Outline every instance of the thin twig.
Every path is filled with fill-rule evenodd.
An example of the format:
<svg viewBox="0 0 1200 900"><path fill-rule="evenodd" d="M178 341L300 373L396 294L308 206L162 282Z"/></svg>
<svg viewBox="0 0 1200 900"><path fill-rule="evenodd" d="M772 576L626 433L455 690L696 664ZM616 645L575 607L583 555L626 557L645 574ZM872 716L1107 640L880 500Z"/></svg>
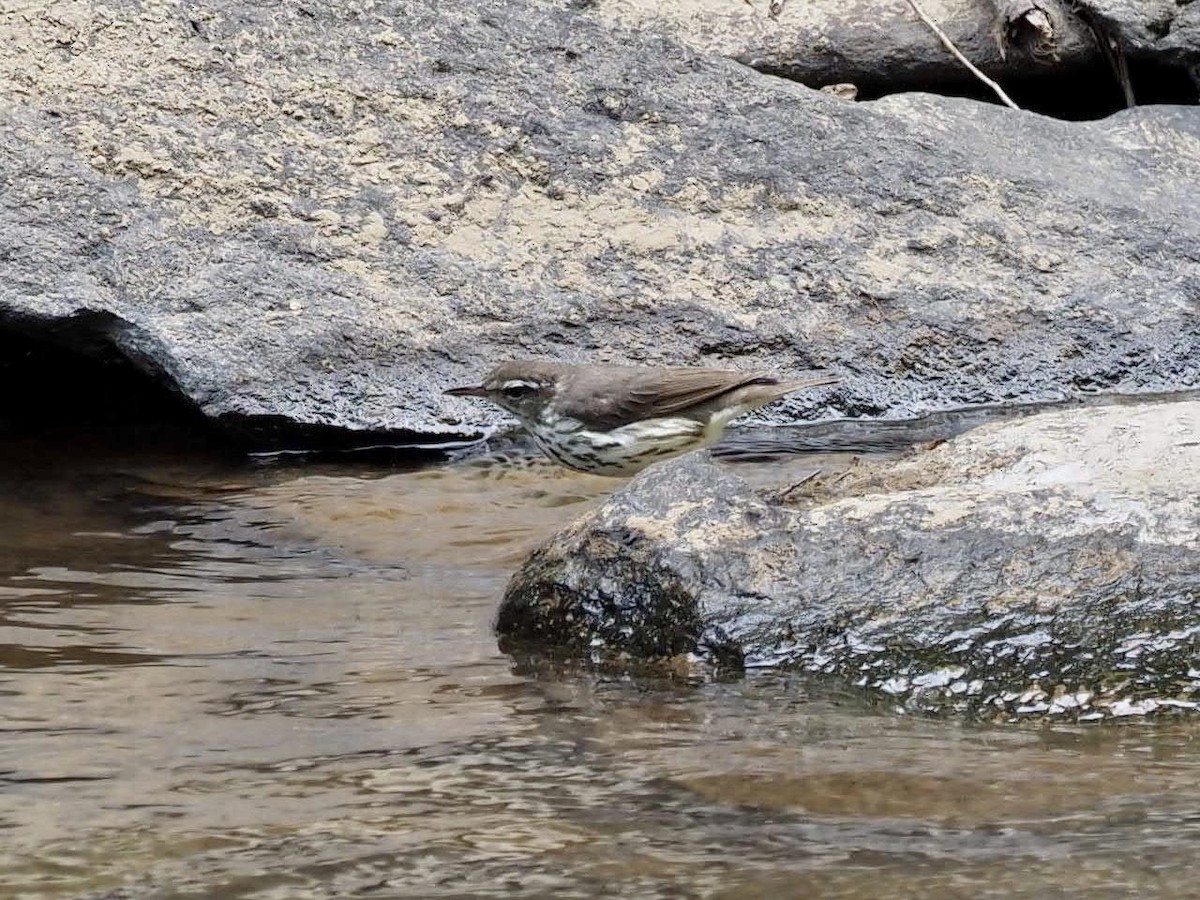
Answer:
<svg viewBox="0 0 1200 900"><path fill-rule="evenodd" d="M1119 44L1110 41L1109 47L1111 60L1118 80L1121 86L1127 108L1135 108L1137 104L1129 72L1127 59L1123 49Z"/></svg>
<svg viewBox="0 0 1200 900"><path fill-rule="evenodd" d="M782 503L794 491L808 483L822 474L822 470L817 469L805 475L805 476L777 495L776 501Z"/></svg>
<svg viewBox="0 0 1200 900"><path fill-rule="evenodd" d="M966 67L978 78L991 88L997 95L1003 103L1013 109L1021 108L1007 95L1000 85L986 75L963 55L950 39L934 21L929 17L916 0L906 0L921 20L934 32L945 47Z"/></svg>
<svg viewBox="0 0 1200 900"><path fill-rule="evenodd" d="M1092 32L1097 44L1102 51L1121 87L1127 108L1134 108L1137 104L1129 74L1127 60L1122 47L1111 36L1103 24L1093 16L1087 16L1085 20Z"/></svg>

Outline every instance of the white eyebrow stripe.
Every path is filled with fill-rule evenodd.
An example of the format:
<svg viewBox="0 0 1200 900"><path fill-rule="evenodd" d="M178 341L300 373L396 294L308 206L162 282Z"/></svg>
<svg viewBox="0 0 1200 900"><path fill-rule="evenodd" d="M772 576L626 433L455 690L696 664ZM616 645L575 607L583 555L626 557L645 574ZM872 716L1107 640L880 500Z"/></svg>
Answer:
<svg viewBox="0 0 1200 900"><path fill-rule="evenodd" d="M501 390L507 390L516 387L525 387L534 390L538 390L542 387L539 383L522 379L513 379L505 382L501 385Z"/></svg>

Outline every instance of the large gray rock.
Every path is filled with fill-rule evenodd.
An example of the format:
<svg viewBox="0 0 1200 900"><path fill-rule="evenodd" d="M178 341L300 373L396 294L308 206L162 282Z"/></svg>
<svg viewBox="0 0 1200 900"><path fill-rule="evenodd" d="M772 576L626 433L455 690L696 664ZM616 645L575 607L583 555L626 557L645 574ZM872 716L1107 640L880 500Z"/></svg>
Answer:
<svg viewBox="0 0 1200 900"><path fill-rule="evenodd" d="M812 86L851 81L875 96L921 85L938 85L949 90L961 84L979 84L904 0L789 0L751 3L722 0L595 0L587 5L594 17L608 24L666 33L708 53L722 54L764 71L783 75ZM1130 57L1188 69L1200 64L1200 10L1188 0L921 0L920 6L971 62L1000 81L1039 79L1042 94L1052 89L1055 80L1082 68L1101 69L1110 66L1099 40L1109 41Z"/></svg>
<svg viewBox="0 0 1200 900"><path fill-rule="evenodd" d="M876 96L911 88L914 84L953 86L963 84L979 85L974 76L954 57L904 0L885 4L875 0L786 0L780 3L715 0L597 0L588 6L593 16L607 24L666 33L705 52L724 55L761 70L791 78L813 87L848 81ZM1097 61L1101 53L1087 24L1062 0L1020 3L985 0L923 0L921 6L968 59L993 77L1003 79L1069 71Z"/></svg>
<svg viewBox="0 0 1200 900"><path fill-rule="evenodd" d="M981 401L1056 398L1093 390L1171 390L1200 383L1200 196L1200 110L1188 108L1143 109L1084 126L922 95L849 105L650 34L607 27L560 3L520 0L502 4L378 2L284 4L222 0L204 4L141 1L10 5L0 12L0 75L10 87L0 114L0 326L128 359L228 427L397 429L413 439L464 436L504 421L493 409L439 397L440 387L472 379L496 359L519 356L737 365L791 371L826 365L847 376L840 394L799 396L776 408L777 420L822 413L897 414Z"/></svg>
<svg viewBox="0 0 1200 900"><path fill-rule="evenodd" d="M1156 59L1190 68L1200 74L1200 10L1192 0L1085 0L1079 5L1110 31L1118 45L1134 56Z"/></svg>
<svg viewBox="0 0 1200 900"><path fill-rule="evenodd" d="M509 585L497 625L506 642L551 645L581 656L669 656L692 653L728 666L783 666L837 677L893 697L908 708L1007 717L1056 716L1082 719L1200 709L1200 401L1048 413L985 427L896 463L833 478L790 505L756 494L739 477L695 455L648 471L534 552Z"/></svg>

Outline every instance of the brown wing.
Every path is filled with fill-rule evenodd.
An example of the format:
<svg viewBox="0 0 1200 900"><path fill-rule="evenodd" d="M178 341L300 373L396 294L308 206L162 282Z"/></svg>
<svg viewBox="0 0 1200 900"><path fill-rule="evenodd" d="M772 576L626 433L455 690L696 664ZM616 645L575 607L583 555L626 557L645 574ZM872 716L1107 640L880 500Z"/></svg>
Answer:
<svg viewBox="0 0 1200 900"><path fill-rule="evenodd" d="M638 420L675 415L741 387L754 384L771 385L780 383L780 379L759 373L711 369L683 368L646 369L630 368L617 371L611 368L599 378L594 371L581 376L560 399L570 399L563 411L593 427L612 429Z"/></svg>

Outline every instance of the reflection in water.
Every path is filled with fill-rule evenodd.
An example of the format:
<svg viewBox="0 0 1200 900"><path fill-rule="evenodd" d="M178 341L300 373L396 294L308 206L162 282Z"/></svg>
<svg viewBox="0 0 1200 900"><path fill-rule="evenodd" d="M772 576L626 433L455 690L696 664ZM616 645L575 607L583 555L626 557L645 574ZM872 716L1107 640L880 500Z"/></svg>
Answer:
<svg viewBox="0 0 1200 900"><path fill-rule="evenodd" d="M618 484L536 463L511 468L476 462L441 470L380 473L330 466L246 468L170 456L132 458L90 453L53 461L36 454L9 462L0 478L5 514L0 524L0 881L12 897L803 897L1192 897L1200 826L1200 748L1188 728L980 728L902 717L838 686L768 672L726 681L688 683L524 666L498 654L490 626L504 581L530 544ZM845 462L797 457L795 471ZM780 471L777 464L741 467L753 478Z"/></svg>

